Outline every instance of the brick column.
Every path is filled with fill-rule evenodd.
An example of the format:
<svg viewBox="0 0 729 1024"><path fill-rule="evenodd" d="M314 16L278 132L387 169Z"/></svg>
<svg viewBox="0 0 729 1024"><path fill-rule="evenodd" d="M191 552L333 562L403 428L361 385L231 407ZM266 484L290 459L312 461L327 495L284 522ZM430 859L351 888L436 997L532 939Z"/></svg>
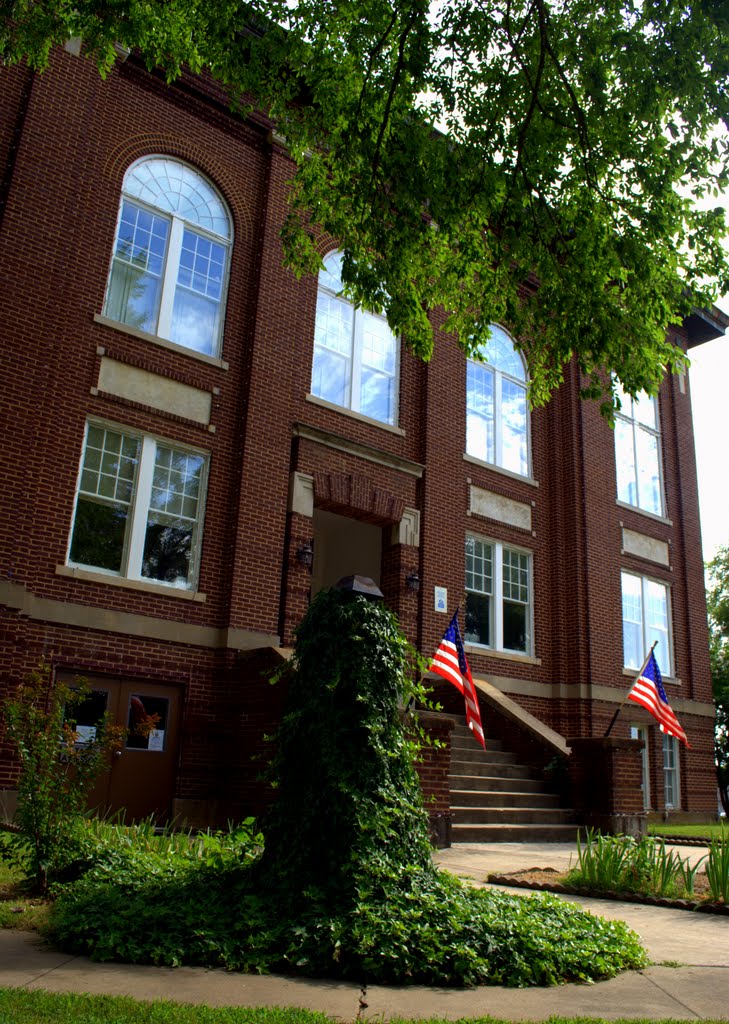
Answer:
<svg viewBox="0 0 729 1024"><path fill-rule="evenodd" d="M594 828L604 833L642 835L646 833L646 814L643 803L641 753L644 745L642 740L624 739L616 737L580 737L566 740L572 751L568 763L573 805L579 823L587 828Z"/></svg>
<svg viewBox="0 0 729 1024"><path fill-rule="evenodd" d="M419 722L430 739L440 741L440 746L424 746L421 751L420 758L416 765L430 821L430 834L433 845L438 848L445 848L451 846L451 821L449 777L451 742L451 733L454 727L454 721L447 716L431 712L419 711L418 716Z"/></svg>

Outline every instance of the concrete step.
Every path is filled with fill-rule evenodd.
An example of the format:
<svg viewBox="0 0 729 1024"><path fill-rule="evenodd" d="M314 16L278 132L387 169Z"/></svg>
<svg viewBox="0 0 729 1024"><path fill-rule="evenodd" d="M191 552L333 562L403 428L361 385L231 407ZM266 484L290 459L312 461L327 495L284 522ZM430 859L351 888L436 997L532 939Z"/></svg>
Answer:
<svg viewBox="0 0 729 1024"><path fill-rule="evenodd" d="M449 783L451 792L465 790L482 793L495 792L513 793L518 792L528 792L534 794L541 794L546 792L546 784L539 779L519 777L516 773L511 777L507 777L500 775L449 775Z"/></svg>
<svg viewBox="0 0 729 1024"><path fill-rule="evenodd" d="M512 754L512 762L496 761L489 759L473 760L463 760L457 757L451 757L449 776L453 779L462 776L502 776L506 778L537 778L536 774L528 767L518 763Z"/></svg>
<svg viewBox="0 0 729 1024"><path fill-rule="evenodd" d="M470 745L455 746L451 745L451 749L452 757L459 761L473 763L481 763L486 762L504 764L513 764L518 763L518 758L513 752L501 750L493 750L487 747L486 751L472 742Z"/></svg>
<svg viewBox="0 0 729 1024"><path fill-rule="evenodd" d="M480 745L474 738L470 730L465 729L461 732L455 730L451 733L451 748L473 750L478 754L483 754L483 749ZM486 751L503 751L503 743L499 740L486 737Z"/></svg>
<svg viewBox="0 0 729 1024"><path fill-rule="evenodd" d="M468 808L532 808L536 805L542 808L559 808L560 804L558 795L549 793L522 792L517 790L511 791L474 790L451 787L451 807Z"/></svg>
<svg viewBox="0 0 729 1024"><path fill-rule="evenodd" d="M578 826L569 824L460 824L453 823L451 837L453 843L540 842L574 842L578 833Z"/></svg>
<svg viewBox="0 0 729 1024"><path fill-rule="evenodd" d="M561 808L523 807L487 807L459 806L452 804L451 809L454 822L460 824L551 824L568 824L572 816L572 812Z"/></svg>

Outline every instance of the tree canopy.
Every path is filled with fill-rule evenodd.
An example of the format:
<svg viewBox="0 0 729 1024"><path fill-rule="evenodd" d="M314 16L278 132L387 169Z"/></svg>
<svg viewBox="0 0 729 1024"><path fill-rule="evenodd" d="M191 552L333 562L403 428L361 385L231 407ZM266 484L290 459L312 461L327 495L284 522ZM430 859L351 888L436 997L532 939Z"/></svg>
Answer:
<svg viewBox="0 0 729 1024"><path fill-rule="evenodd" d="M711 665L713 693L716 710L715 739L715 752L719 790L724 811L729 816L729 545L719 548L715 557L709 564L709 587L707 593L707 604L709 616Z"/></svg>
<svg viewBox="0 0 729 1024"><path fill-rule="evenodd" d="M299 273L314 272L321 263L317 240L325 231L345 249L343 280L354 301L386 310L390 324L423 359L433 352L433 311L446 310L446 326L469 352L487 339L489 322L510 327L529 362L532 402L544 402L574 355L584 376L586 394L611 400L612 371L628 392L655 391L665 371L683 366L683 354L665 333L694 307L704 306L729 288L724 216L718 195L729 179L729 15L724 0L402 0L350 0L343 4L320 0L214 0L118 0L100 5L96 0L1 0L0 55L7 63L24 59L43 69L52 46L76 35L104 73L113 65L115 42L135 50L172 80L187 68L212 74L237 102L245 99L271 114L296 164L289 219L283 232L288 264Z"/></svg>

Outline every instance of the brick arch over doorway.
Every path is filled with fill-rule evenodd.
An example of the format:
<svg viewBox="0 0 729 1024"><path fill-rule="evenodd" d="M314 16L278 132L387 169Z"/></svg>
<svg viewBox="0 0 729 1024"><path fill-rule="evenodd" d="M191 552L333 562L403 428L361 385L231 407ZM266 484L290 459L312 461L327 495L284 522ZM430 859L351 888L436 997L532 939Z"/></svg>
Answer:
<svg viewBox="0 0 729 1024"><path fill-rule="evenodd" d="M360 474L314 472L314 507L324 510L352 516L363 521L378 525L401 522L405 508L404 500L391 493L376 486L370 478Z"/></svg>

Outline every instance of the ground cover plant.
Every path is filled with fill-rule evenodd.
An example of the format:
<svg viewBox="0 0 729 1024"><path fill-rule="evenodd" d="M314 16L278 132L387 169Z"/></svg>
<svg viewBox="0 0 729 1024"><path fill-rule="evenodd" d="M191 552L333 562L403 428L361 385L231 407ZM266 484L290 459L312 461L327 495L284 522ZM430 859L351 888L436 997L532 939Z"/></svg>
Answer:
<svg viewBox="0 0 729 1024"><path fill-rule="evenodd" d="M433 867L422 795L413 761L417 752L416 729L403 710L415 689L411 681L412 653L393 616L383 605L350 593L330 589L317 597L301 624L288 684L288 706L279 732L273 772L279 795L264 829L265 847L248 835L237 850L222 837L194 857L175 849L162 856L152 843L109 844L95 855L93 866L61 892L52 915L53 938L62 948L97 958L168 964L207 964L239 970L350 978L361 983L384 983L540 985L607 977L648 962L636 936L620 923L604 921L550 895L523 897L470 887Z"/></svg>

